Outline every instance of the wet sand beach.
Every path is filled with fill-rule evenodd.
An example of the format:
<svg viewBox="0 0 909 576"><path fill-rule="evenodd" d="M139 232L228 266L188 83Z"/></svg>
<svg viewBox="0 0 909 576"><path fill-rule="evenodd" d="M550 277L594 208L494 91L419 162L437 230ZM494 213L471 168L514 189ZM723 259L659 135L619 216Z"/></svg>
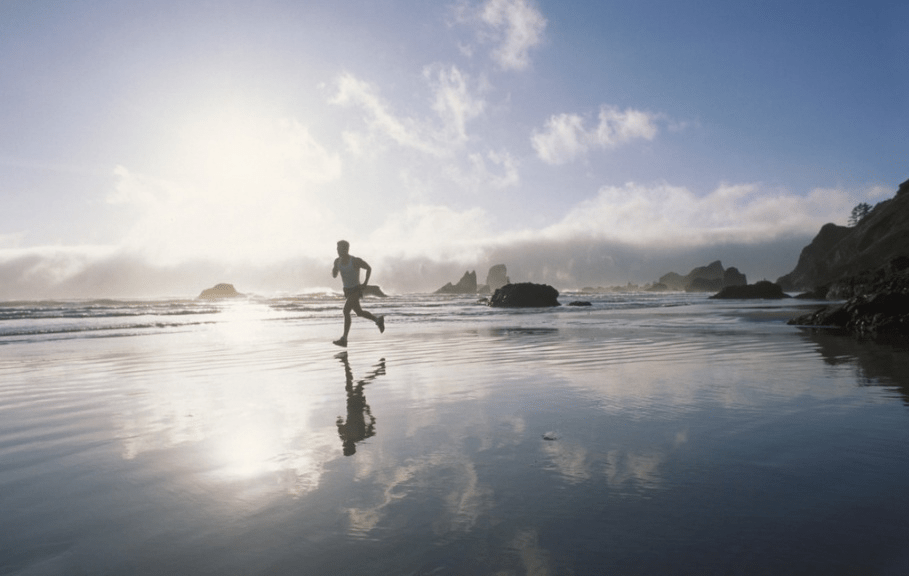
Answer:
<svg viewBox="0 0 909 576"><path fill-rule="evenodd" d="M9 339L0 348L0 574L903 574L909 572L909 495L909 353L904 343L868 342L784 325L797 304L692 301L681 307L487 314L414 320L400 300L377 305L389 315L385 334L356 320L347 350L330 345L340 328L340 316L274 318L263 304L241 303L221 312L218 320L122 334L106 331L79 338Z"/></svg>

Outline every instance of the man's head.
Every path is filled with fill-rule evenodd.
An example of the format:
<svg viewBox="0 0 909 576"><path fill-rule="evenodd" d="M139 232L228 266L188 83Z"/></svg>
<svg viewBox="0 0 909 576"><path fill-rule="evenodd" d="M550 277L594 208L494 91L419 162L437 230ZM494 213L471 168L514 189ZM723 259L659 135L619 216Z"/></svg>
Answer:
<svg viewBox="0 0 909 576"><path fill-rule="evenodd" d="M341 240L337 242L337 251L339 255L346 255L349 251L349 243L345 240Z"/></svg>

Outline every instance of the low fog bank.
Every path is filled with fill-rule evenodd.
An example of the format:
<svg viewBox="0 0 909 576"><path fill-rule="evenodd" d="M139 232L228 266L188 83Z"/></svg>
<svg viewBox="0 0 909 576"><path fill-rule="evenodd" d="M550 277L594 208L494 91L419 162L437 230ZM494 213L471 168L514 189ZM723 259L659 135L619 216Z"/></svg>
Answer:
<svg viewBox="0 0 909 576"><path fill-rule="evenodd" d="M466 271L476 270L478 283L483 283L490 266L497 264L506 264L509 278L514 282L526 281L551 284L560 290L572 290L588 287L624 286L628 283L642 285L655 282L663 275L671 271L684 275L696 268L720 259L725 267L735 267L746 274L750 283L765 279L773 281L794 269L801 251L811 240L813 236L804 235L782 238L760 244L730 243L708 246L645 247L613 242L572 240L562 241L531 241L491 248L475 263L439 263L428 259L392 260L373 265L375 282L398 292L433 292L447 282L457 282Z"/></svg>
<svg viewBox="0 0 909 576"><path fill-rule="evenodd" d="M765 279L774 280L794 268L801 250L812 240L808 235L790 237L760 244L732 243L712 246L655 248L599 241L528 241L490 248L476 261L439 262L428 257L410 258L382 257L378 248L360 244L354 254L365 258L373 267L372 282L390 293L431 293L448 282L457 282L466 271L475 270L481 284L492 264L506 263L511 281L530 281L550 284L562 290L654 282L670 270L685 275L693 268L720 259L725 267L734 266L747 275L749 282ZM332 254L322 259L299 257L275 263L220 263L215 261L195 260L171 265L155 264L142 255L113 250L69 248L43 248L0 251L0 300L38 300L42 299L196 297L205 288L221 282L233 283L240 292L264 295L295 294L321 289L340 291L340 279L331 278Z"/></svg>

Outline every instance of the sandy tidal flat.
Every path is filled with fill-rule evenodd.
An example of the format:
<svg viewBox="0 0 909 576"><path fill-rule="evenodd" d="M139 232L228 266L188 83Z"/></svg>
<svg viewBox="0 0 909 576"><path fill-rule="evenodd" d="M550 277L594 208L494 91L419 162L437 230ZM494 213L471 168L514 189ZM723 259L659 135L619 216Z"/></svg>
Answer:
<svg viewBox="0 0 909 576"><path fill-rule="evenodd" d="M385 334L356 318L346 352L330 344L340 331L339 302L243 302L173 314L147 309L125 321L118 314L52 319L57 329L29 330L27 321L7 315L0 331L0 574L909 574L909 495L909 353L903 343L873 343L786 326L783 319L796 315L793 303L728 303L692 297L664 306L657 300L641 306L595 304L594 308L510 313L473 309L470 301L421 299L419 310L403 296L369 306L389 318Z"/></svg>

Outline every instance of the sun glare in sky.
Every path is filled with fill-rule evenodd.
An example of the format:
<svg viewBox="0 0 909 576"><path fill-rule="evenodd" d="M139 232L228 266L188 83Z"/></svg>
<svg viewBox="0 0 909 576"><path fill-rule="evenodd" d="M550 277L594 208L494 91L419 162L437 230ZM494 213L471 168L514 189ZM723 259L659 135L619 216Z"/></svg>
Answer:
<svg viewBox="0 0 909 576"><path fill-rule="evenodd" d="M433 290L467 269L484 268L506 257L521 263L514 276L573 282L563 263L588 253L588 269L610 260L616 267L593 272L601 285L652 281L668 270L647 267L671 253L680 272L719 258L755 276L778 277L794 268L800 250L826 222L845 223L854 204L886 200L909 174L909 164L898 152L909 146L907 47L901 39L909 8L899 2L837 3L820 11L808 4L741 5L699 1L680 11L673 2L624 5L517 0L471 0L432 4L401 0L316 5L278 0L257 6L226 0L213 12L207 3L187 2L125 6L113 0L66 4L15 0L0 4L0 90L4 97L0 143L0 272L6 280L0 298L52 295L90 296L88 287L107 286L105 296L169 293L244 278L247 290L299 291L325 285L324 270L339 237L352 241L352 252L397 275L381 280L400 291ZM105 277L126 262L130 277ZM614 256L630 246L636 251L627 261ZM777 247L773 259L761 254L770 244Z"/></svg>

